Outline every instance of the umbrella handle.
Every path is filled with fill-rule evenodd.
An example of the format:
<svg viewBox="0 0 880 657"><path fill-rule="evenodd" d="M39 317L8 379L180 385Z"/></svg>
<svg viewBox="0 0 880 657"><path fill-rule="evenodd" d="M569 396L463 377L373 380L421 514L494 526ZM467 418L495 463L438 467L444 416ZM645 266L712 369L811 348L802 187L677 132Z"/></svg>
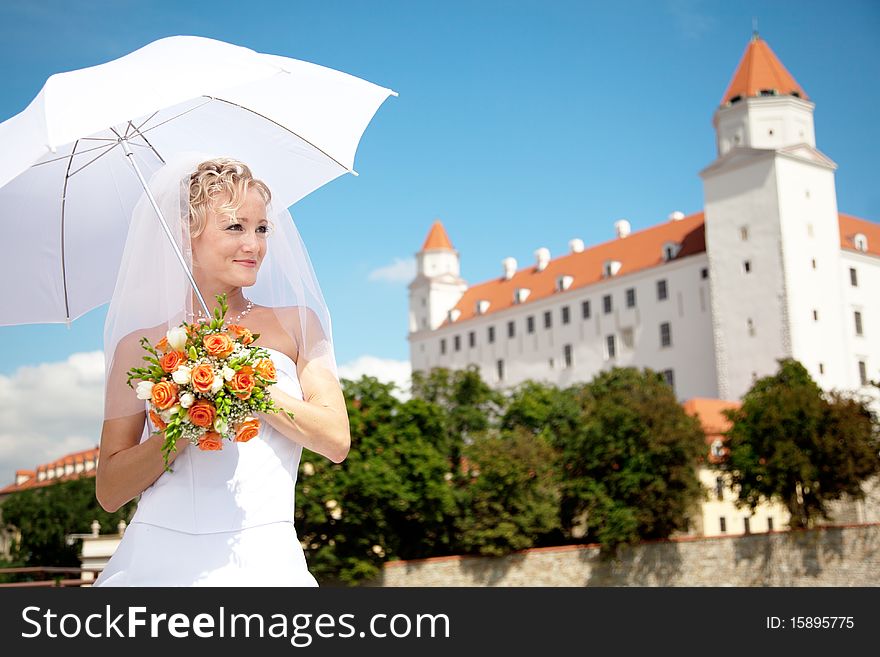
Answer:
<svg viewBox="0 0 880 657"><path fill-rule="evenodd" d="M157 216L164 231L170 242L175 254L184 270L201 305L204 310L207 317L211 317L211 313L187 265L183 255L179 248L155 199L148 188L148 184L144 177L133 156L133 153L126 139L121 138L120 143L125 154L133 168Z"/></svg>

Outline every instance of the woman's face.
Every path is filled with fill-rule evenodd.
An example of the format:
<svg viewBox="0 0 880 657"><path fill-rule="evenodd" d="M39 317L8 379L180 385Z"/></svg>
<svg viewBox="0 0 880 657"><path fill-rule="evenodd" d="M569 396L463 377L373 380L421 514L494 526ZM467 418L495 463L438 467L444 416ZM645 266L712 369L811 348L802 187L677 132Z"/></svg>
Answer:
<svg viewBox="0 0 880 657"><path fill-rule="evenodd" d="M254 189L250 189L243 204L238 210L234 219L224 214L215 212L212 208L208 210L204 230L196 237L192 239L194 268L202 278L217 284L235 287L248 287L255 284L258 272L266 252L269 227L266 215L266 206L260 193ZM218 199L218 205L227 199Z"/></svg>

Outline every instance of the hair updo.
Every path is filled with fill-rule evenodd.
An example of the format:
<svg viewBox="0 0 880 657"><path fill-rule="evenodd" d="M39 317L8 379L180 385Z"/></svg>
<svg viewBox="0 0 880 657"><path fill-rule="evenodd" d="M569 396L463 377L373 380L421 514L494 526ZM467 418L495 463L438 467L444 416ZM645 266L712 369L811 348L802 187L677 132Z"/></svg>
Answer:
<svg viewBox="0 0 880 657"><path fill-rule="evenodd" d="M189 209L191 237L197 237L205 228L208 210L219 196L227 196L227 201L214 207L214 211L232 217L243 204L250 188L258 190L267 206L271 200L271 193L268 187L263 181L254 178L250 168L242 162L232 158L220 157L201 162L190 177Z"/></svg>

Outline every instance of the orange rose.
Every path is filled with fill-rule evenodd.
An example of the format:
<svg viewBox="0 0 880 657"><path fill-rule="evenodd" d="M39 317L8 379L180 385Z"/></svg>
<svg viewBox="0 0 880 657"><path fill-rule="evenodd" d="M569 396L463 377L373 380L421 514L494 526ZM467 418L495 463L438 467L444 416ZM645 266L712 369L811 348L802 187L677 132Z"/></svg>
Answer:
<svg viewBox="0 0 880 657"><path fill-rule="evenodd" d="M178 387L175 383L168 381L161 381L153 386L152 391L152 403L160 410L165 410L171 407L177 400Z"/></svg>
<svg viewBox="0 0 880 657"><path fill-rule="evenodd" d="M215 377L213 369L210 364L205 363L195 366L191 373L191 383L194 389L199 392L204 393L210 392Z"/></svg>
<svg viewBox="0 0 880 657"><path fill-rule="evenodd" d="M228 325L227 330L230 335L235 339L239 339L243 345L248 345L255 341L252 332L245 327L238 325Z"/></svg>
<svg viewBox="0 0 880 657"><path fill-rule="evenodd" d="M213 404L206 400L198 400L188 409L189 418L194 425L202 427L212 427L216 414L216 409Z"/></svg>
<svg viewBox="0 0 880 657"><path fill-rule="evenodd" d="M164 337L155 345L155 349L164 353L170 349L169 345L166 337Z"/></svg>
<svg viewBox="0 0 880 657"><path fill-rule="evenodd" d="M149 411L149 416L152 422L157 429L160 433L166 429L167 425L156 412L151 409Z"/></svg>
<svg viewBox="0 0 880 657"><path fill-rule="evenodd" d="M231 338L226 333L211 333L203 337L203 344L209 355L220 358L225 358L231 354L235 346Z"/></svg>
<svg viewBox="0 0 880 657"><path fill-rule="evenodd" d="M213 451L222 450L222 439L219 433L209 431L204 436L199 439L198 444L199 449L209 451Z"/></svg>
<svg viewBox="0 0 880 657"><path fill-rule="evenodd" d="M160 365L165 372L168 373L174 372L181 363L185 363L187 359L186 355L182 352L178 351L168 351L160 360Z"/></svg>
<svg viewBox="0 0 880 657"><path fill-rule="evenodd" d="M272 382L276 382L276 369L272 360L267 358L263 358L256 365L256 373L260 376L268 381Z"/></svg>
<svg viewBox="0 0 880 657"><path fill-rule="evenodd" d="M229 389L240 399L245 400L250 398L252 390L255 384L254 371L251 366L245 366L238 370L228 383Z"/></svg>
<svg viewBox="0 0 880 657"><path fill-rule="evenodd" d="M239 425L236 432L235 441L240 442L246 442L258 435L260 426L260 420L251 417L250 419L246 420Z"/></svg>

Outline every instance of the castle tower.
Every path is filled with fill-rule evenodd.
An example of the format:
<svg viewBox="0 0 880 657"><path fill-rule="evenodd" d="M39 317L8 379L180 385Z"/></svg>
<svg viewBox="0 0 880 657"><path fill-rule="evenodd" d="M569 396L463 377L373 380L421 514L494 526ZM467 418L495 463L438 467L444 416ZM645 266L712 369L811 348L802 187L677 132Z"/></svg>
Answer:
<svg viewBox="0 0 880 657"><path fill-rule="evenodd" d="M706 245L709 262L718 391L722 399L738 399L752 386L753 379L776 372L778 358L793 357L801 361L823 388L845 387L846 337L840 292L842 271L835 180L836 164L816 149L813 116L814 104L764 41L756 34L750 41L712 120L716 131L717 159L700 173L704 183Z"/></svg>
<svg viewBox="0 0 880 657"><path fill-rule="evenodd" d="M445 319L449 310L455 306L468 286L460 276L460 256L454 248L440 220L435 220L420 250L416 253L417 265L416 277L409 285L409 334L421 331L435 330Z"/></svg>

